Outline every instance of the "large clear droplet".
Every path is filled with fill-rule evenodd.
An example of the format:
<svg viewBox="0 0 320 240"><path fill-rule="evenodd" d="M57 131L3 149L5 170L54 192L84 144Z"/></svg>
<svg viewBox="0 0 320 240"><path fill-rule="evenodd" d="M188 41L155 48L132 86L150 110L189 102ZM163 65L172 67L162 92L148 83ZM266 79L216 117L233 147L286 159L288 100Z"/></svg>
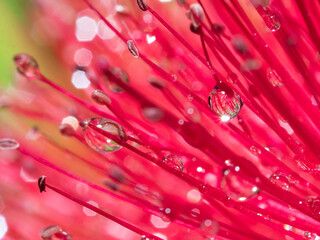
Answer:
<svg viewBox="0 0 320 240"><path fill-rule="evenodd" d="M289 177L284 173L280 172L275 172L274 174L269 177L271 178L269 178L271 182L284 190L289 191L290 189L290 185L291 185Z"/></svg>
<svg viewBox="0 0 320 240"><path fill-rule="evenodd" d="M232 118L236 117L240 110L243 104L242 100L239 95L231 90L228 86L224 87L223 86L225 85L221 85L222 87L217 86L213 88L209 96L208 102L211 109L213 111L218 115L221 117L224 116L228 116L226 117Z"/></svg>
<svg viewBox="0 0 320 240"><path fill-rule="evenodd" d="M101 133L92 128L98 128L104 131L108 134L112 134L120 140L118 141L126 141L127 139L126 135L123 128L117 123L111 120L104 118L92 118L81 122L80 124L83 128L84 137L88 145L95 150L99 152L113 152L118 150L123 147L117 143Z"/></svg>
<svg viewBox="0 0 320 240"><path fill-rule="evenodd" d="M265 11L264 14L263 19L265 22L265 23L270 30L274 32L275 31L279 30L281 26L281 20L279 16L275 13L270 11Z"/></svg>
<svg viewBox="0 0 320 240"><path fill-rule="evenodd" d="M60 240L71 240L73 239L71 235L60 227L56 225L50 225L44 228L40 231L40 235L43 240L51 240L55 239Z"/></svg>
<svg viewBox="0 0 320 240"><path fill-rule="evenodd" d="M245 201L254 197L258 194L260 190L257 186L245 179L240 177L238 173L240 171L240 167L238 166L233 166L235 167L231 167L235 170L225 169L223 172L223 176L220 184L222 189L223 189L228 196L229 197L234 200L241 201Z"/></svg>
<svg viewBox="0 0 320 240"><path fill-rule="evenodd" d="M172 168L179 171L183 171L184 168L183 163L180 157L176 155L170 155L166 156L163 160L163 164L164 163L171 168Z"/></svg>
<svg viewBox="0 0 320 240"><path fill-rule="evenodd" d="M0 150L10 150L17 149L19 147L19 143L13 139L5 138L1 139L0 140Z"/></svg>
<svg viewBox="0 0 320 240"><path fill-rule="evenodd" d="M276 87L280 87L284 85L283 84L282 81L280 77L275 70L274 70L270 68L267 71L267 78L272 85L272 86Z"/></svg>
<svg viewBox="0 0 320 240"><path fill-rule="evenodd" d="M121 69L116 67L112 67L107 70L110 72L110 76L108 76L106 83L109 90L116 93L120 93L124 92L124 89L115 82L120 81L125 84L129 84L129 78L127 74L124 70ZM116 78L116 80L110 79L112 78Z"/></svg>
<svg viewBox="0 0 320 240"><path fill-rule="evenodd" d="M16 65L17 71L28 78L37 78L40 74L38 63L36 61L33 57L27 54L19 54L15 56L14 57L14 61Z"/></svg>

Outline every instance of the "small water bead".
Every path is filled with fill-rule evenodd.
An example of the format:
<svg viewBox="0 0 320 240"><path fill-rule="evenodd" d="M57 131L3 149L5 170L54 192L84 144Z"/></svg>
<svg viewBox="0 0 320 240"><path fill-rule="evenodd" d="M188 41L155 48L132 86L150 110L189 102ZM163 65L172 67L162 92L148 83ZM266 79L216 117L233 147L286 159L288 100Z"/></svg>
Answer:
<svg viewBox="0 0 320 240"><path fill-rule="evenodd" d="M270 11L265 11L263 17L263 19L268 28L273 32L274 32L280 29L281 25L281 20L279 16L275 13Z"/></svg>
<svg viewBox="0 0 320 240"><path fill-rule="evenodd" d="M121 69L116 67L113 67L108 69L109 73L106 83L109 90L116 93L120 93L124 92L124 89L117 84L116 81L119 81L125 84L129 84L129 78L127 74L124 70ZM111 78L116 78L116 80L112 80Z"/></svg>
<svg viewBox="0 0 320 240"><path fill-rule="evenodd" d="M224 191L231 199L239 201L245 201L254 197L260 192L260 189L255 185L245 179L240 177L237 173L241 169L237 166L234 167L235 171L231 171L230 169L225 169L223 172L223 176L220 185L221 187Z"/></svg>
<svg viewBox="0 0 320 240"><path fill-rule="evenodd" d="M97 104L103 105L107 105L111 103L111 100L106 93L101 90L96 90L92 92L91 97Z"/></svg>
<svg viewBox="0 0 320 240"><path fill-rule="evenodd" d="M239 95L228 88L230 87L223 88L215 86L212 90L209 97L208 102L209 102L209 106L213 112L214 111L218 116L227 116L231 118L233 118L237 116L243 104L243 103Z"/></svg>
<svg viewBox="0 0 320 240"><path fill-rule="evenodd" d="M259 156L261 154L261 150L257 147L255 146L251 146L250 149L251 153L256 156Z"/></svg>
<svg viewBox="0 0 320 240"><path fill-rule="evenodd" d="M207 233L205 234L217 234L219 229L219 223L216 221L212 219L204 219L206 220L202 221L200 228L205 232Z"/></svg>
<svg viewBox="0 0 320 240"><path fill-rule="evenodd" d="M38 64L35 59L31 56L27 54L19 54L15 56L14 57L14 61L16 65L17 71L21 74L25 76L30 79L39 77L40 73Z"/></svg>
<svg viewBox="0 0 320 240"><path fill-rule="evenodd" d="M166 156L163 160L163 164L164 163L171 168L172 168L179 171L183 171L184 168L183 163L180 157L176 155L170 155Z"/></svg>
<svg viewBox="0 0 320 240"><path fill-rule="evenodd" d="M290 189L291 181L290 183L290 178L284 173L277 171L279 172L275 172L272 176L271 174L270 178L269 178L271 182L284 190L289 191Z"/></svg>
<svg viewBox="0 0 320 240"><path fill-rule="evenodd" d="M123 128L117 123L111 120L104 118L91 118L81 122L80 124L83 128L84 137L88 145L93 149L99 152L114 152L122 148L122 146L107 137L90 127L92 125L102 130L109 134L113 135L119 139L119 141L126 141L127 137Z"/></svg>
<svg viewBox="0 0 320 240"><path fill-rule="evenodd" d="M279 75L278 75L276 71L270 68L267 71L267 77L268 81L272 84L272 86L276 87L280 87L283 86L282 80L281 79Z"/></svg>
<svg viewBox="0 0 320 240"><path fill-rule="evenodd" d="M142 115L148 120L152 122L158 122L162 120L164 116L164 111L162 109L155 107L145 107L143 108L142 109Z"/></svg>
<svg viewBox="0 0 320 240"><path fill-rule="evenodd" d="M73 239L71 235L60 227L56 225L50 225L44 228L40 231L40 235L43 240L71 240Z"/></svg>
<svg viewBox="0 0 320 240"><path fill-rule="evenodd" d="M154 240L156 239L150 236L142 235L141 238L141 240Z"/></svg>
<svg viewBox="0 0 320 240"><path fill-rule="evenodd" d="M314 214L314 215L318 215L319 217L320 213L320 198L318 195L316 198L312 198L308 199L309 208L311 209Z"/></svg>
<svg viewBox="0 0 320 240"><path fill-rule="evenodd" d="M129 40L128 39L127 44L128 49L132 55L136 58L140 57L139 56L139 53L137 48L136 47L134 42L132 41L134 40Z"/></svg>
<svg viewBox="0 0 320 240"><path fill-rule="evenodd" d="M13 139L5 138L1 139L0 140L0 150L10 150L17 149L19 147L19 143Z"/></svg>

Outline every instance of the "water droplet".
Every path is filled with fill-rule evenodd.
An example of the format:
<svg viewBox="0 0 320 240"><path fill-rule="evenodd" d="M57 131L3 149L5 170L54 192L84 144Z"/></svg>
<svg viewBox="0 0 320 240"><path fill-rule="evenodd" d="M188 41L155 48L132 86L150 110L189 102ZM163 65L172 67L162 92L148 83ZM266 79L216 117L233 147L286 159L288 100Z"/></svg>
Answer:
<svg viewBox="0 0 320 240"><path fill-rule="evenodd" d="M251 146L250 148L250 152L251 151L253 155L257 156L261 154L261 150L255 146Z"/></svg>
<svg viewBox="0 0 320 240"><path fill-rule="evenodd" d="M40 231L40 235L43 240L51 240L55 239L60 240L71 240L73 239L71 235L60 227L56 225L50 225L44 228Z"/></svg>
<svg viewBox="0 0 320 240"><path fill-rule="evenodd" d="M187 97L188 101L192 102L194 98L193 95L189 94L188 95Z"/></svg>
<svg viewBox="0 0 320 240"><path fill-rule="evenodd" d="M297 164L300 168L302 170L306 172L310 172L311 171L313 167L311 162L309 161L308 160L304 153L303 155L301 152L301 154L297 154L294 158L297 163Z"/></svg>
<svg viewBox="0 0 320 240"><path fill-rule="evenodd" d="M176 82L177 80L177 76L175 74L171 74L170 78L172 82Z"/></svg>
<svg viewBox="0 0 320 240"><path fill-rule="evenodd" d="M17 149L19 147L19 143L13 139L5 138L1 139L0 140L0 150L10 150Z"/></svg>
<svg viewBox="0 0 320 240"><path fill-rule="evenodd" d="M164 163L171 168L172 168L179 171L183 171L183 163L180 157L176 155L170 155L166 156L163 160L163 164Z"/></svg>
<svg viewBox="0 0 320 240"><path fill-rule="evenodd" d="M204 11L200 4L196 3L192 4L191 4L188 11L187 12L187 17L191 20L193 27L197 28L198 27L199 27L204 20L204 15L205 17Z"/></svg>
<svg viewBox="0 0 320 240"><path fill-rule="evenodd" d="M272 84L272 86L276 87L280 87L283 86L282 80L281 79L275 70L274 70L270 68L267 71L267 77L268 81Z"/></svg>
<svg viewBox="0 0 320 240"><path fill-rule="evenodd" d="M59 126L59 129L60 133L64 136L73 136L75 131L73 127L69 124L68 123L64 124L60 124Z"/></svg>
<svg viewBox="0 0 320 240"><path fill-rule="evenodd" d="M230 168L225 169L223 172L223 176L220 184L222 188L229 197L234 200L241 201L245 201L254 197L259 193L260 189L255 185L245 179L240 177L238 173L241 169L237 166L234 167L230 167L235 170L234 171L230 170Z"/></svg>
<svg viewBox="0 0 320 240"><path fill-rule="evenodd" d="M220 116L227 116L231 118L232 118L236 117L240 110L243 104L243 103L239 95L231 90L229 87L225 88L217 87L217 86L213 88L211 92L208 100L210 109Z"/></svg>
<svg viewBox="0 0 320 240"><path fill-rule="evenodd" d="M14 57L14 61L16 65L17 71L21 74L31 79L39 77L40 73L38 64L35 59L31 56L27 54L19 54L15 56Z"/></svg>
<svg viewBox="0 0 320 240"><path fill-rule="evenodd" d="M124 89L117 84L117 82L121 82L125 84L129 84L129 78L127 74L124 70L121 69L116 67L111 67L113 68L109 68L107 74L107 79L106 84L109 90L116 93L120 93L124 92Z"/></svg>
<svg viewBox="0 0 320 240"><path fill-rule="evenodd" d="M32 140L37 140L41 135L41 134L38 128L36 127L32 127L28 132L26 135L26 139L30 140L34 141Z"/></svg>
<svg viewBox="0 0 320 240"><path fill-rule="evenodd" d="M320 198L319 196L315 198L312 198L308 199L309 208L310 208L315 216L319 216L320 214Z"/></svg>
<svg viewBox="0 0 320 240"><path fill-rule="evenodd" d="M290 185L291 185L289 177L284 173L280 172L277 172L270 176L270 178L271 182L284 190L289 191L290 189Z"/></svg>
<svg viewBox="0 0 320 240"><path fill-rule="evenodd" d="M111 134L118 137L119 141L126 141L127 139L126 135L123 128L117 123L111 120L104 118L92 118L81 122L80 124L83 128L84 137L88 145L95 150L99 152L113 152L118 150L122 148L122 146L107 137L95 130L89 126L94 126L109 134Z"/></svg>
<svg viewBox="0 0 320 240"><path fill-rule="evenodd" d="M128 49L132 55L136 58L140 57L139 56L139 54L138 50L135 45L133 41L134 40L129 40L128 39L127 44Z"/></svg>
<svg viewBox="0 0 320 240"><path fill-rule="evenodd" d="M142 109L142 113L145 118L152 122L158 122L162 120L164 116L164 113L162 109L155 107L145 107L143 108Z"/></svg>
<svg viewBox="0 0 320 240"><path fill-rule="evenodd" d="M213 234L213 235L218 233L219 227L219 223L216 221L212 219L204 219L206 220L202 221L200 228L205 232L207 233L205 234L211 234L209 235Z"/></svg>
<svg viewBox="0 0 320 240"><path fill-rule="evenodd" d="M141 240L153 240L156 239L150 236L142 235L141 238Z"/></svg>
<svg viewBox="0 0 320 240"><path fill-rule="evenodd" d="M103 105L107 105L111 103L111 101L107 94L104 92L100 90L96 90L92 92L91 97L97 104Z"/></svg>
<svg viewBox="0 0 320 240"><path fill-rule="evenodd" d="M196 108L193 104L187 103L186 105L185 103L184 110L187 116L188 120L192 121L193 122L200 122L201 118L201 115L198 109L199 108Z"/></svg>
<svg viewBox="0 0 320 240"><path fill-rule="evenodd" d="M137 0L137 3L139 7L142 11L147 11L148 9L148 7L144 0Z"/></svg>
<svg viewBox="0 0 320 240"><path fill-rule="evenodd" d="M263 19L268 28L273 32L279 30L281 26L281 20L279 16L275 13L270 11L265 11L264 14Z"/></svg>

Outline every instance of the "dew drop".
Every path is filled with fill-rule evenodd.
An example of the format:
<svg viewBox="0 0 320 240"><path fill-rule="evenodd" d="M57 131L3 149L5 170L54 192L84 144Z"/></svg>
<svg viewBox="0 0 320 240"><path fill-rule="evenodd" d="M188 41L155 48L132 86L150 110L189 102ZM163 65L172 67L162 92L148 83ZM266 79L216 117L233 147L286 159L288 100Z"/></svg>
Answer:
<svg viewBox="0 0 320 240"><path fill-rule="evenodd" d="M224 190L228 197L229 197L234 200L241 201L245 201L254 197L259 193L260 189L256 186L250 182L240 177L238 173L241 169L237 166L235 166L233 171L232 171L228 168L223 171L223 176L220 184L222 189Z"/></svg>
<svg viewBox="0 0 320 240"><path fill-rule="evenodd" d="M108 70L110 73L107 79L106 83L109 90L116 93L121 93L125 90L116 83L117 81L121 82L125 84L129 84L129 78L127 74L124 70L121 69L116 67L111 67L113 68L109 68ZM113 79L114 78L116 79Z"/></svg>
<svg viewBox="0 0 320 240"><path fill-rule="evenodd" d="M187 97L188 101L192 102L194 98L193 95L189 94Z"/></svg>
<svg viewBox="0 0 320 240"><path fill-rule="evenodd" d="M107 105L111 103L111 101L107 94L104 92L100 90L96 90L92 92L91 97L97 104L103 105Z"/></svg>
<svg viewBox="0 0 320 240"><path fill-rule="evenodd" d="M207 234L213 235L218 233L219 227L219 223L216 221L212 219L206 219L202 221L200 228Z"/></svg>
<svg viewBox="0 0 320 240"><path fill-rule="evenodd" d="M19 54L15 56L14 57L14 61L18 72L26 77L31 79L39 77L40 73L38 64L35 59L31 56L27 54Z"/></svg>
<svg viewBox="0 0 320 240"><path fill-rule="evenodd" d="M179 171L183 171L184 168L183 163L180 157L176 155L170 155L166 156L163 160L163 164L164 163L171 168L172 168Z"/></svg>
<svg viewBox="0 0 320 240"><path fill-rule="evenodd" d="M177 80L177 76L175 74L171 74L170 78L172 82L176 82Z"/></svg>
<svg viewBox="0 0 320 240"><path fill-rule="evenodd" d="M243 104L242 100L238 94L232 91L229 87L225 88L215 86L212 90L209 96L208 103L209 101L209 106L213 112L214 111L220 117L224 116L228 116L229 118L233 118L237 116Z"/></svg>
<svg viewBox="0 0 320 240"><path fill-rule="evenodd" d="M55 239L60 240L71 240L73 239L71 235L60 227L56 225L50 225L44 228L40 231L40 235L43 240L51 240Z"/></svg>
<svg viewBox="0 0 320 240"><path fill-rule="evenodd" d="M156 239L150 236L142 235L141 238L141 240L153 240Z"/></svg>
<svg viewBox="0 0 320 240"><path fill-rule="evenodd" d="M257 147L255 146L251 146L250 149L251 153L256 156L260 155L261 154L261 150Z"/></svg>
<svg viewBox="0 0 320 240"><path fill-rule="evenodd" d="M162 109L155 107L145 107L143 108L142 109L142 115L148 120L152 122L158 122L162 120L164 116L164 113Z"/></svg>
<svg viewBox="0 0 320 240"><path fill-rule="evenodd" d="M269 177L271 178L269 178L271 182L284 190L289 191L290 189L290 185L291 185L289 177L284 173L278 171Z"/></svg>
<svg viewBox="0 0 320 240"><path fill-rule="evenodd" d="M276 87L280 87L283 86L282 80L281 79L275 70L274 70L270 68L267 71L267 77L268 81L272 84L272 86Z"/></svg>
<svg viewBox="0 0 320 240"><path fill-rule="evenodd" d="M75 130L70 124L66 123L64 124L60 124L59 126L59 130L62 135L65 136L70 137L68 136L73 136L75 131Z"/></svg>
<svg viewBox="0 0 320 240"><path fill-rule="evenodd" d="M17 149L19 147L19 143L13 139L5 138L1 139L0 140L0 150L10 150Z"/></svg>
<svg viewBox="0 0 320 240"><path fill-rule="evenodd" d="M133 41L134 40L129 40L128 39L127 44L128 49L132 55L136 58L140 57L139 56L139 54L138 50L135 45Z"/></svg>
<svg viewBox="0 0 320 240"><path fill-rule="evenodd" d="M265 11L264 14L263 19L268 28L273 32L274 32L280 29L281 25L281 20L279 16L275 13L270 11Z"/></svg>
<svg viewBox="0 0 320 240"><path fill-rule="evenodd" d="M92 118L81 122L80 124L83 128L84 137L88 145L93 149L99 152L114 152L122 148L122 146L100 133L91 127L92 126L98 128L107 133L115 136L121 141L126 141L127 139L126 135L123 128L117 123L111 120L104 118Z"/></svg>
<svg viewBox="0 0 320 240"><path fill-rule="evenodd" d="M319 216L320 214L320 198L319 196L315 198L312 198L308 199L308 201L309 207L315 216Z"/></svg>

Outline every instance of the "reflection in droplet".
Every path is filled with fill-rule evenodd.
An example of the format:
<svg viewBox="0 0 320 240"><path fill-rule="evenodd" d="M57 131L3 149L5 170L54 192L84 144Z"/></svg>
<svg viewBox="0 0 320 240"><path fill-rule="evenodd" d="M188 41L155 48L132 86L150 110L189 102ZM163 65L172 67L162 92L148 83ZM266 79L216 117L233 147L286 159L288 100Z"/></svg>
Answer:
<svg viewBox="0 0 320 240"><path fill-rule="evenodd" d="M134 42L132 41L134 40L129 40L128 39L127 44L128 49L132 55L136 58L140 57L139 56L139 53L137 48L136 47Z"/></svg>
<svg viewBox="0 0 320 240"><path fill-rule="evenodd" d="M291 185L289 177L284 173L277 171L279 172L275 172L272 176L271 174L270 179L271 182L284 190L289 191L290 189L290 185Z"/></svg>
<svg viewBox="0 0 320 240"><path fill-rule="evenodd" d="M213 88L211 92L208 100L210 108L218 115L221 117L222 116L227 116L231 118L235 118L240 111L240 110L243 104L241 99L239 95L231 90L225 90L216 86L216 87Z"/></svg>
<svg viewBox="0 0 320 240"><path fill-rule="evenodd" d="M171 168L172 168L179 171L183 171L184 165L183 167L183 163L180 157L176 155L170 155L166 156L163 160L163 164L164 163Z"/></svg>
<svg viewBox="0 0 320 240"><path fill-rule="evenodd" d="M37 78L40 74L38 63L36 61L33 57L27 54L19 54L15 56L14 57L14 61L18 72L28 78Z"/></svg>
<svg viewBox="0 0 320 240"><path fill-rule="evenodd" d="M250 152L251 151L253 155L257 156L261 154L261 150L257 147L255 146L251 146L250 148Z"/></svg>
<svg viewBox="0 0 320 240"><path fill-rule="evenodd" d="M123 128L117 123L111 120L104 118L92 118L81 122L81 125L83 128L84 137L88 145L95 150L99 152L113 152L118 150L122 148L122 146L107 137L95 130L89 126L93 126L100 129L105 132L113 135L119 139L119 141L126 141L127 139L126 135Z"/></svg>
<svg viewBox="0 0 320 240"><path fill-rule="evenodd" d="M245 179L240 177L237 173L241 169L237 166L234 167L235 171L236 172L229 170L231 169L225 169L223 172L223 176L221 182L221 187L230 198L236 200L241 201L245 201L256 196L259 193L260 189L256 186L250 182Z"/></svg>
<svg viewBox="0 0 320 240"><path fill-rule="evenodd" d="M109 78L114 78L118 79L115 81L120 81L123 83L128 84L129 82L129 78L127 74L124 70L121 69L116 67L113 67L109 69L109 70L112 75L113 76L108 77L106 83L108 88L113 92L118 93L122 93L124 90L120 86L116 84L116 82Z"/></svg>
<svg viewBox="0 0 320 240"><path fill-rule="evenodd" d="M50 240L54 239L63 240L71 240L73 239L71 235L60 227L56 225L50 225L44 228L40 231L40 235L43 240Z"/></svg>
<svg viewBox="0 0 320 240"><path fill-rule="evenodd" d="M0 140L0 150L8 150L17 149L19 147L19 143L13 139L5 138L1 139Z"/></svg>
<svg viewBox="0 0 320 240"><path fill-rule="evenodd" d="M273 32L279 30L281 26L281 20L279 16L275 13L270 11L265 11L264 14L263 19L268 28Z"/></svg>
<svg viewBox="0 0 320 240"><path fill-rule="evenodd" d="M267 77L268 81L272 84L272 86L276 87L280 87L283 86L282 80L281 79L279 75L278 75L276 71L270 68L267 71Z"/></svg>

